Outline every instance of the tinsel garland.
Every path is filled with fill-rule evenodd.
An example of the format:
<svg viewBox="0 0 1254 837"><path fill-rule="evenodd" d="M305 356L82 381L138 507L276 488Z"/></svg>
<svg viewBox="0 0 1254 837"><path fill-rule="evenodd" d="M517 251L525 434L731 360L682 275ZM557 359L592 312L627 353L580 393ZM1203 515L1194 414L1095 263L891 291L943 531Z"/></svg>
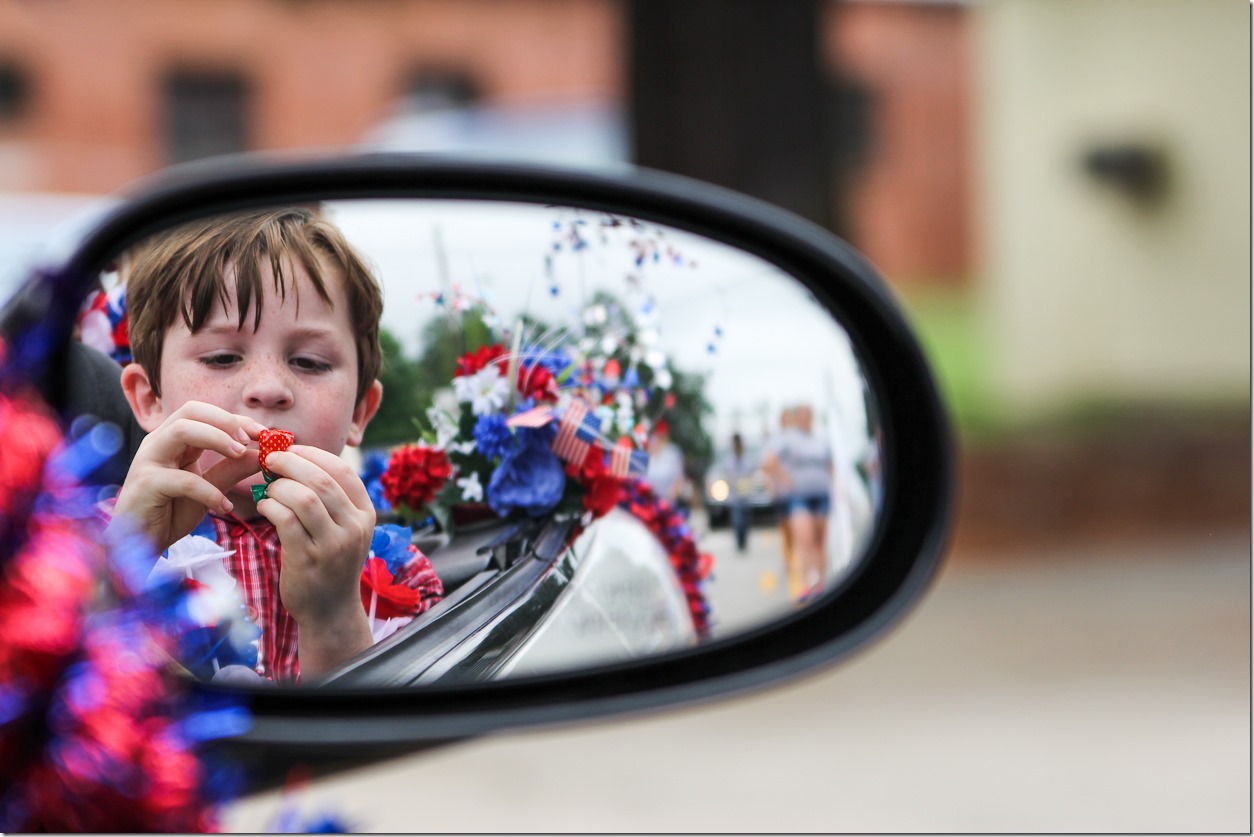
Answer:
<svg viewBox="0 0 1254 837"><path fill-rule="evenodd" d="M702 589L703 583L712 565L712 556L699 551L685 512L657 495L646 481L639 480L623 481L618 506L634 516L652 533L666 552L684 593L697 635L702 639L708 639L711 626L710 617L711 609Z"/></svg>
<svg viewBox="0 0 1254 837"><path fill-rule="evenodd" d="M584 487L584 514L567 537L567 545L572 544L589 525L615 507L623 509L643 524L662 546L683 591L697 636L703 640L709 638L711 627L711 609L703 590L703 584L713 566L713 556L699 551L685 511L657 495L645 480L613 478L601 468L586 468L580 469L568 468L566 473ZM587 460L599 462L599 454L594 450Z"/></svg>
<svg viewBox="0 0 1254 837"><path fill-rule="evenodd" d="M185 611L181 586L173 584L139 593L154 555L146 539L113 531L107 536L95 512L96 490L87 478L118 447L106 424L75 438L64 438L54 418L11 366L0 368L0 438L6 439L0 488L0 831L214 831L219 804L234 794L237 776L227 764L212 764L197 753L200 742L242 731L250 721L246 709L233 701L211 706L184 688L169 670L168 644Z"/></svg>

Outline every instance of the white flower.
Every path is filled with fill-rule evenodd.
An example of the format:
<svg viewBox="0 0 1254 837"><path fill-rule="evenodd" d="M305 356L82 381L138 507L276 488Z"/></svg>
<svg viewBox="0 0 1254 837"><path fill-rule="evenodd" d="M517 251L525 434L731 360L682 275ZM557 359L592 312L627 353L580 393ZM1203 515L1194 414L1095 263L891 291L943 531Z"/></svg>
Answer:
<svg viewBox="0 0 1254 837"><path fill-rule="evenodd" d="M459 429L456 422L445 412L432 406L427 412L428 418L435 429L437 437L436 446L442 449L447 449L448 444L458 435Z"/></svg>
<svg viewBox="0 0 1254 837"><path fill-rule="evenodd" d="M483 498L483 488L480 482L478 472L472 471L468 477L462 478L456 480L457 485L462 488L462 500L468 502L481 502Z"/></svg>
<svg viewBox="0 0 1254 837"><path fill-rule="evenodd" d="M198 535L188 535L171 545L166 555L158 558L145 582L149 588L172 580L191 579L202 585L189 594L186 600L187 615L195 624L210 625L234 619L239 615L242 605L236 579L230 575L223 561L234 552L225 550L214 540Z"/></svg>
<svg viewBox="0 0 1254 837"><path fill-rule="evenodd" d="M464 442L452 443L446 444L445 449L450 453L455 453L468 455L474 451L477 445L476 441L472 439Z"/></svg>
<svg viewBox="0 0 1254 837"><path fill-rule="evenodd" d="M500 410L506 403L509 393L508 383L493 362L471 376L462 376L454 379L454 386L459 402L471 402L472 410L476 415L490 414Z"/></svg>
<svg viewBox="0 0 1254 837"><path fill-rule="evenodd" d="M196 535L189 535L172 544L165 556L159 557L148 577L148 586L170 578L190 578L216 591L227 592L235 587L236 581L225 568L224 560L234 552L224 550L214 540Z"/></svg>

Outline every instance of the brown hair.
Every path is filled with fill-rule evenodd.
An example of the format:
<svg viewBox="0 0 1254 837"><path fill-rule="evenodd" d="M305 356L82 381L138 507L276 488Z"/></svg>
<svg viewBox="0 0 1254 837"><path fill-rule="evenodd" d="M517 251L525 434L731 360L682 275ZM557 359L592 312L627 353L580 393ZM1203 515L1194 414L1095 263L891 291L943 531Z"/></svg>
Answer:
<svg viewBox="0 0 1254 837"><path fill-rule="evenodd" d="M126 280L130 343L133 357L147 372L155 393L160 396L159 372L165 331L180 317L193 333L203 327L217 302L225 307L228 300L227 271L234 267L239 329L243 329L250 307L253 311L253 329L259 327L262 312L263 286L261 266L268 259L273 276L274 292L284 300L289 289L296 295L297 286L284 276L290 263L303 267L320 297L330 305L331 299L317 256L322 256L341 272L357 349L357 398L359 402L380 371L379 323L382 311L382 294L377 281L337 228L306 208L291 207L221 215L180 226L140 245Z"/></svg>

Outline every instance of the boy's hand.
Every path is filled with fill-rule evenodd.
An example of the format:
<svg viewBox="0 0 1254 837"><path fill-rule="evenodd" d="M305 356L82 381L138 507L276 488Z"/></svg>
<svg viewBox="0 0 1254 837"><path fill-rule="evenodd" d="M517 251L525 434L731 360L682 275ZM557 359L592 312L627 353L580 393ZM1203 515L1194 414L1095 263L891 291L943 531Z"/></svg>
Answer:
<svg viewBox="0 0 1254 837"><path fill-rule="evenodd" d="M360 597L360 575L374 532L376 515L365 486L350 466L339 456L309 445L293 445L287 450L270 453L265 464L278 477L267 486L267 497L258 503L257 512L275 524L282 546L282 567L279 580L280 599L299 625L299 652L302 675L309 676L325 671L369 646L373 640Z"/></svg>
<svg viewBox="0 0 1254 837"><path fill-rule="evenodd" d="M205 403L189 401L173 413L158 427L146 436L136 452L117 500L114 515L125 515L151 539L159 552L163 552L173 543L191 532L209 511L227 514L233 506L224 491L257 470L256 453L249 453L247 446L265 428L254 420ZM225 458L203 471L201 457L208 450Z"/></svg>

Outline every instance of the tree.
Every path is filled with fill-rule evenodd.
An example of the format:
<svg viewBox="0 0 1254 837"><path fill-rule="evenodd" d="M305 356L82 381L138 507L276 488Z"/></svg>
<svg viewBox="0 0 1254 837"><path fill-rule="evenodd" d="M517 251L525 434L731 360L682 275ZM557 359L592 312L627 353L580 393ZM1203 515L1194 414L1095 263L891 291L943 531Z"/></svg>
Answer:
<svg viewBox="0 0 1254 837"><path fill-rule="evenodd" d="M385 447L412 440L418 434L412 418L424 415L426 405L430 404L430 393L425 391L421 366L414 360L405 357L400 341L387 330L380 328L380 339L383 361L379 376L384 395L378 411L366 430L363 439L363 447Z"/></svg>

